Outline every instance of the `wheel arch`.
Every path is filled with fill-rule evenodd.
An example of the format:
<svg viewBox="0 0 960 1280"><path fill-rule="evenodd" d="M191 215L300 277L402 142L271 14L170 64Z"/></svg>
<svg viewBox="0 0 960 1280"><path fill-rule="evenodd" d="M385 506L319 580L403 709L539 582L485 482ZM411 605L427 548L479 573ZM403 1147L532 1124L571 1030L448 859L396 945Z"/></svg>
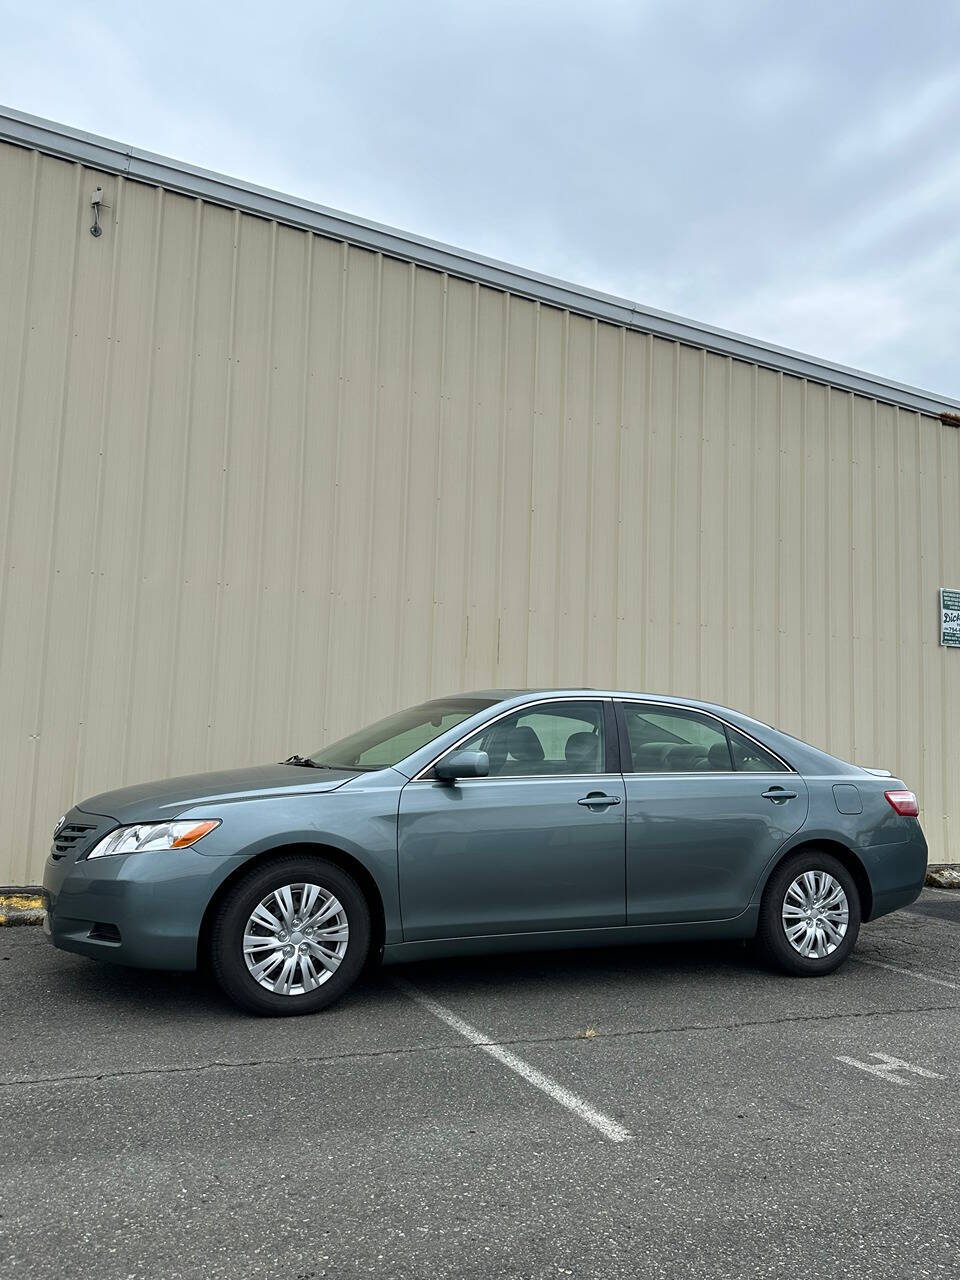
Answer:
<svg viewBox="0 0 960 1280"><path fill-rule="evenodd" d="M847 845L829 838L809 837L781 851L765 872L756 900L761 899L771 878L784 862L794 856L816 850L826 852L841 862L853 877L860 899L862 922L871 920L874 904L873 891L866 867L859 855Z"/></svg>
<svg viewBox="0 0 960 1280"><path fill-rule="evenodd" d="M356 857L335 845L317 842L290 841L261 851L245 860L220 883L205 907L198 935L197 961L199 966L205 965L209 954L209 943L211 928L221 902L237 882L252 871L280 858L295 854L322 857L337 865L356 880L368 903L371 921L370 958L375 959L379 956L385 940L385 913L382 895L372 874Z"/></svg>

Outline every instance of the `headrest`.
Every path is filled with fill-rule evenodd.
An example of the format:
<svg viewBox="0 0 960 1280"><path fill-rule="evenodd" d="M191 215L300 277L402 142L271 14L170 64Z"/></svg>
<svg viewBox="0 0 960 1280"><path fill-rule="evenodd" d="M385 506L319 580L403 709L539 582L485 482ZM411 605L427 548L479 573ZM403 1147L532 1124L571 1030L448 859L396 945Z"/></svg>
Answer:
<svg viewBox="0 0 960 1280"><path fill-rule="evenodd" d="M664 764L667 751L671 748L669 743L645 743L637 746L632 753L635 768L653 770Z"/></svg>
<svg viewBox="0 0 960 1280"><path fill-rule="evenodd" d="M595 764L599 762L600 739L597 733L589 731L582 731L571 734L567 740L565 747L565 760L570 763L585 764Z"/></svg>
<svg viewBox="0 0 960 1280"><path fill-rule="evenodd" d="M683 744L672 747L668 755L671 771L691 771L702 767L706 760L706 753L702 748L694 744Z"/></svg>
<svg viewBox="0 0 960 1280"><path fill-rule="evenodd" d="M511 733L508 740L508 752L516 761L537 762L544 760L544 751L541 743L535 731L529 726L517 726Z"/></svg>

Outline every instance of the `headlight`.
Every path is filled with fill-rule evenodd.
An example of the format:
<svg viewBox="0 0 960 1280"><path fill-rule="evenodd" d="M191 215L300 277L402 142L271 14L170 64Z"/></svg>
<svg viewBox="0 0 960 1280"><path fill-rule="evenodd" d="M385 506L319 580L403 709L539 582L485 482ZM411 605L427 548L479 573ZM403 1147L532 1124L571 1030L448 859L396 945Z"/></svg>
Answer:
<svg viewBox="0 0 960 1280"><path fill-rule="evenodd" d="M151 823L120 827L103 838L87 855L88 859L117 854L137 853L185 848L194 844L220 824L220 820L178 821L163 823Z"/></svg>

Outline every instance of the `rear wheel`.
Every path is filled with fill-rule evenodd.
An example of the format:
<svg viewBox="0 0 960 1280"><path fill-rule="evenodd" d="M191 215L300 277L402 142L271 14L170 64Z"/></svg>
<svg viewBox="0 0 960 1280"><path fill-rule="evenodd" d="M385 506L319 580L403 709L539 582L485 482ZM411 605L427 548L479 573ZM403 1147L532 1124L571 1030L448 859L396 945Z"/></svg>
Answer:
<svg viewBox="0 0 960 1280"><path fill-rule="evenodd" d="M370 946L370 912L362 890L346 871L325 859L308 855L291 855L255 868L230 889L220 906L212 928L210 949L213 971L224 992L242 1008L261 1015L278 1016L312 1013L328 1006L352 986L364 966Z"/></svg>
<svg viewBox="0 0 960 1280"><path fill-rule="evenodd" d="M831 854L811 849L786 860L774 873L765 890L761 904L757 940L766 956L779 967L796 976L821 976L835 971L852 951L858 935L861 919L860 899L853 877L844 865Z"/></svg>

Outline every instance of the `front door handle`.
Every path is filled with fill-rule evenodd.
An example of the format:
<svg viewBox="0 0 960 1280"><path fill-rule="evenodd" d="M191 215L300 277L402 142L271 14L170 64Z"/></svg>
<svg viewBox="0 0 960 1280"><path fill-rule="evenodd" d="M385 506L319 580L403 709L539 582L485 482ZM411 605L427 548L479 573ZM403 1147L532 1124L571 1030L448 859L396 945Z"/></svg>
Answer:
<svg viewBox="0 0 960 1280"><path fill-rule="evenodd" d="M791 799L797 798L797 793L793 791L788 791L780 787L771 787L770 789L762 793L762 798L770 800L774 803L782 803Z"/></svg>
<svg viewBox="0 0 960 1280"><path fill-rule="evenodd" d="M621 799L617 796L612 796L599 792L591 792L586 797L582 798L577 801L578 805L591 809L604 809L610 806L621 804Z"/></svg>

